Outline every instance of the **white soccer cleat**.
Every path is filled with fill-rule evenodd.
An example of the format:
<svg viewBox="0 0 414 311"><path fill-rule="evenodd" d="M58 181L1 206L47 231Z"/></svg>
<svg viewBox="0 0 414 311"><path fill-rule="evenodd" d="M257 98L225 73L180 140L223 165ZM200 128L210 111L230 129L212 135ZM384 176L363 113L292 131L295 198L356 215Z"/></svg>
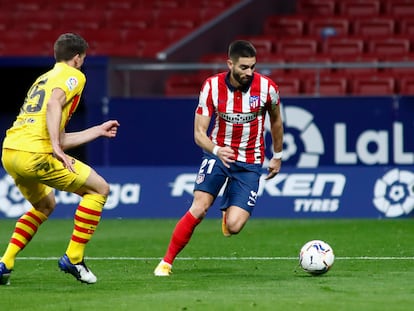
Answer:
<svg viewBox="0 0 414 311"><path fill-rule="evenodd" d="M154 275L157 276L170 276L172 273L172 265L168 263L163 260L161 260L161 261L157 266L154 271Z"/></svg>
<svg viewBox="0 0 414 311"><path fill-rule="evenodd" d="M59 267L63 272L72 274L76 279L83 283L92 284L96 283L97 282L97 278L87 267L83 260L80 263L76 264L72 264L69 259L67 255L65 253L65 255L61 257L58 263Z"/></svg>

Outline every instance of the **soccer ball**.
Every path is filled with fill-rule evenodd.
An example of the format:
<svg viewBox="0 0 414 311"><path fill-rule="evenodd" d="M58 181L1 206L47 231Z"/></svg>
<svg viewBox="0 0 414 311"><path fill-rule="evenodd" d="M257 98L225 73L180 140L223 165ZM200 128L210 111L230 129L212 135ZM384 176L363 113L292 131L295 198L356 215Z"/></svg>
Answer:
<svg viewBox="0 0 414 311"><path fill-rule="evenodd" d="M326 273L333 265L335 256L333 250L330 245L323 241L319 240L313 240L308 242L301 248L299 256L299 263L303 270L313 275L318 275Z"/></svg>

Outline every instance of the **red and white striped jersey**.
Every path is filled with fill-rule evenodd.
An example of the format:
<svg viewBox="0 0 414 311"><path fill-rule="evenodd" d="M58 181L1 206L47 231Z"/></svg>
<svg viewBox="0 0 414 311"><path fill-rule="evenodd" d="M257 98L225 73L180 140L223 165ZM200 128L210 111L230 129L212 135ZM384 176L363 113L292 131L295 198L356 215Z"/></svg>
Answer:
<svg viewBox="0 0 414 311"><path fill-rule="evenodd" d="M227 72L222 72L208 78L204 83L200 92L199 101L196 112L198 114L215 118L213 126L211 130L210 137L213 143L219 146L230 146L235 152L237 161L248 163L263 164L265 148L264 143L265 118L266 112L272 109L280 103L278 86L270 79L258 73L254 73L250 87L242 91L234 88L229 82Z"/></svg>

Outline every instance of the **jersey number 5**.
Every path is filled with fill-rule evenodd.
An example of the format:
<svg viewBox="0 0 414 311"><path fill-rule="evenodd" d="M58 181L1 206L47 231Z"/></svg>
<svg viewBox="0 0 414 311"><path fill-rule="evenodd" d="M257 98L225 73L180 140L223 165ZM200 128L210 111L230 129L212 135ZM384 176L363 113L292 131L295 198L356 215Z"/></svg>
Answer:
<svg viewBox="0 0 414 311"><path fill-rule="evenodd" d="M25 100L23 105L23 109L24 111L29 113L38 112L40 111L43 105L45 96L45 90L40 87L47 83L47 79L44 79L33 85L30 89Z"/></svg>

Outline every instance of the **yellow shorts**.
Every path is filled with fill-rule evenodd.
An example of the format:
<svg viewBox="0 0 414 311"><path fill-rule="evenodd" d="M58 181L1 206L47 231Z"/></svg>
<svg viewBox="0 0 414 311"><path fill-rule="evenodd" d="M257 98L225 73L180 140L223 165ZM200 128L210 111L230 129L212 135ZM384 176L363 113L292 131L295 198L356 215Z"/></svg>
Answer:
<svg viewBox="0 0 414 311"><path fill-rule="evenodd" d="M2 156L3 167L14 180L16 185L27 200L33 204L36 203L51 192L54 188L62 191L73 192L77 190L84 185L91 171L91 167L76 159L72 158L74 168L76 173L71 172L63 166L64 165L51 154L41 153L35 153L9 149L3 149Z"/></svg>

